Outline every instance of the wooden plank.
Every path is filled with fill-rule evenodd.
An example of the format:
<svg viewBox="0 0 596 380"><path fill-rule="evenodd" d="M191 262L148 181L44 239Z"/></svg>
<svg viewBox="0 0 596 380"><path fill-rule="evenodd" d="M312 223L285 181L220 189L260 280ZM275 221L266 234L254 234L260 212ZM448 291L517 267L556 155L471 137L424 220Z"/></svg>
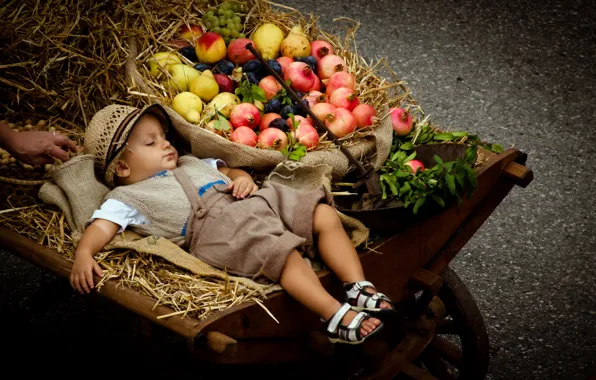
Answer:
<svg viewBox="0 0 596 380"><path fill-rule="evenodd" d="M438 293L442 286L443 281L441 277L433 273L422 268L416 270L410 278L410 282L417 291L418 289L428 291L434 295Z"/></svg>
<svg viewBox="0 0 596 380"><path fill-rule="evenodd" d="M503 170L505 175L517 185L523 188L527 187L531 183L533 179L533 171L530 169L516 162L510 162Z"/></svg>
<svg viewBox="0 0 596 380"><path fill-rule="evenodd" d="M118 286L117 281L107 281L98 293L110 299L116 303L156 324L163 326L184 337L191 339L195 337L194 328L199 323L196 319L176 317L157 319L157 316L167 314L175 311L164 306L158 306L153 310L155 301L129 288ZM54 250L40 245L27 238L0 225L0 246L12 253L19 256L32 263L48 270L64 278L69 279L72 263L63 258L61 254ZM95 277L96 282L100 279Z"/></svg>

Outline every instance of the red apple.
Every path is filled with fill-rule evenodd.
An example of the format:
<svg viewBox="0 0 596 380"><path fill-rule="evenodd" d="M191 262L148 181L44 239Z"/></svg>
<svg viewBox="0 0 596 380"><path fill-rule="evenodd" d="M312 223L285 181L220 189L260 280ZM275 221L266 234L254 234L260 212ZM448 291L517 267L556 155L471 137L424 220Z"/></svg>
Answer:
<svg viewBox="0 0 596 380"><path fill-rule="evenodd" d="M413 173L416 174L418 170L422 171L425 170L424 166L422 162L418 160L412 160L407 162L403 165L411 166L409 167L411 168Z"/></svg>
<svg viewBox="0 0 596 380"><path fill-rule="evenodd" d="M234 93L235 88L236 86L236 82L235 82L228 76L224 74L214 74L214 78L217 83L219 88L219 92L221 93L225 92Z"/></svg>
<svg viewBox="0 0 596 380"><path fill-rule="evenodd" d="M231 42L228 46L227 56L229 61L233 63L242 65L250 60L256 59L252 52L246 49L246 45L250 43L254 46L256 46L254 42L250 39L246 38L240 38Z"/></svg>
<svg viewBox="0 0 596 380"><path fill-rule="evenodd" d="M412 118L411 114L405 110L401 108L393 108L390 110L390 114L392 122L392 126L397 136L405 136L409 134L412 129L413 125Z"/></svg>
<svg viewBox="0 0 596 380"><path fill-rule="evenodd" d="M258 85L265 93L267 101L271 100L282 88L278 81L271 75L265 77L260 81Z"/></svg>
<svg viewBox="0 0 596 380"><path fill-rule="evenodd" d="M244 126L240 126L232 132L230 136L230 140L237 143L254 147L256 146L258 139L257 135L251 128Z"/></svg>
<svg viewBox="0 0 596 380"><path fill-rule="evenodd" d="M182 25L179 30L179 36L183 39L194 42L204 34L204 31L201 26L195 25Z"/></svg>

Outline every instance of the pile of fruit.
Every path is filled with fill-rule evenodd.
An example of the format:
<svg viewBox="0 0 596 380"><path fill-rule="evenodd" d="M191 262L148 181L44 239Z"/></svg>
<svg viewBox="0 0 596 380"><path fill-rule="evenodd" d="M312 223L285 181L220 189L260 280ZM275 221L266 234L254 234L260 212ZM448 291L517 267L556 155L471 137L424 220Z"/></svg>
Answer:
<svg viewBox="0 0 596 380"><path fill-rule="evenodd" d="M287 151L288 146L302 145L305 150L317 149L320 139L319 132L314 127L314 123L301 106L295 103L276 79L246 47L251 43L262 56L270 68L277 72L337 138L345 137L358 129L372 126L377 119L377 111L370 105L361 103L356 92L356 80L342 57L335 54L333 46L325 40L310 41L301 26L295 25L286 36L281 28L271 22L258 25L250 37L246 38L242 24L245 9L239 3L225 2L202 15L203 25L184 25L169 45L177 48L176 52L158 52L148 60L149 74L158 80L170 96L172 108L188 121L234 142L260 148Z"/></svg>

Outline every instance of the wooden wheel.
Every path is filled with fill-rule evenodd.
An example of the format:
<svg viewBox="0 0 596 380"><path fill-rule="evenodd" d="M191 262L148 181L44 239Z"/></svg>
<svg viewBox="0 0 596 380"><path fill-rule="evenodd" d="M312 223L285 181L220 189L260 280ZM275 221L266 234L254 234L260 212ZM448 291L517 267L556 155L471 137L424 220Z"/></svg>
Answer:
<svg viewBox="0 0 596 380"><path fill-rule="evenodd" d="M419 359L428 372L437 378L447 380L484 379L488 371L489 355L489 346L488 337L482 316L472 296L464 284L454 271L448 267L442 272L443 284L438 296L445 306L447 315L437 323L437 333L430 344L421 355Z"/></svg>

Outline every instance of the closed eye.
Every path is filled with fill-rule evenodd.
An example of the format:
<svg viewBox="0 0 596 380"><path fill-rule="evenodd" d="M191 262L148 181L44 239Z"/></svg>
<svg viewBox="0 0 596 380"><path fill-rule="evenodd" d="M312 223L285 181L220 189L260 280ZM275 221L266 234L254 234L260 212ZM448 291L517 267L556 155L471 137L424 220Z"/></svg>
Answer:
<svg viewBox="0 0 596 380"><path fill-rule="evenodd" d="M150 142L149 142L144 145L149 146L150 146L154 144L156 142L152 141Z"/></svg>

